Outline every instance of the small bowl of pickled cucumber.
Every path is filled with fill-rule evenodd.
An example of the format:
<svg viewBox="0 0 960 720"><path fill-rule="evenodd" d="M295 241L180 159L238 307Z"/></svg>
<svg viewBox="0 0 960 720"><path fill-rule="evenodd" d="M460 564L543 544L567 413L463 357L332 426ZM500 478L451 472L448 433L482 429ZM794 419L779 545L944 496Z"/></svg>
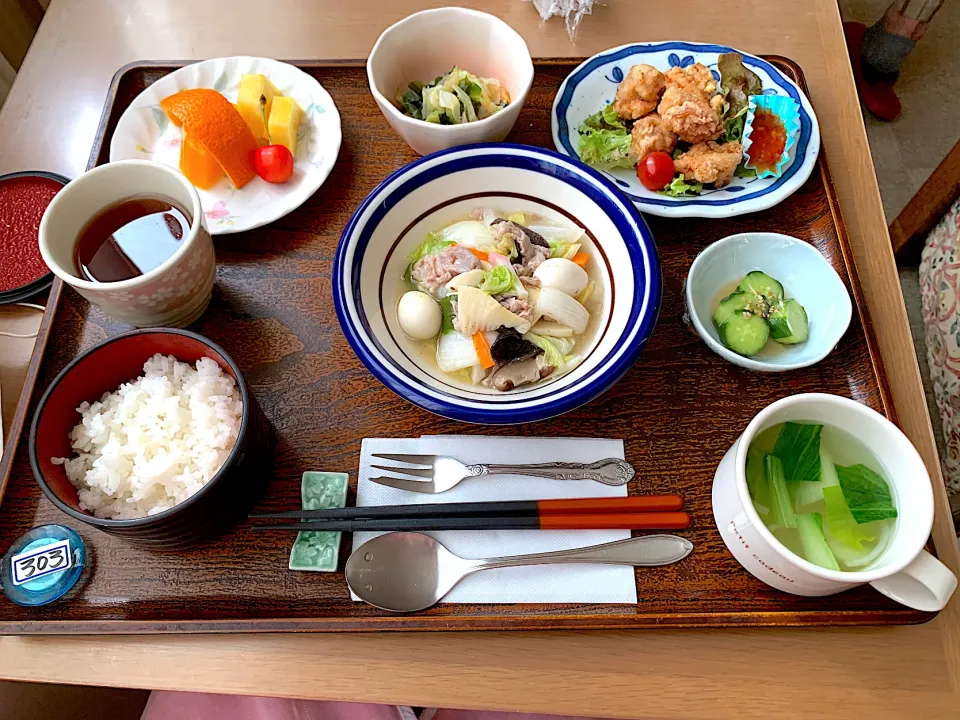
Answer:
<svg viewBox="0 0 960 720"><path fill-rule="evenodd" d="M690 319L698 333L712 350L730 362L749 369L770 372L779 372L810 366L820 361L832 351L848 328L852 315L852 305L845 285L831 265L812 245L797 238L777 233L748 232L726 237L707 247L692 263L686 282L686 298Z"/></svg>

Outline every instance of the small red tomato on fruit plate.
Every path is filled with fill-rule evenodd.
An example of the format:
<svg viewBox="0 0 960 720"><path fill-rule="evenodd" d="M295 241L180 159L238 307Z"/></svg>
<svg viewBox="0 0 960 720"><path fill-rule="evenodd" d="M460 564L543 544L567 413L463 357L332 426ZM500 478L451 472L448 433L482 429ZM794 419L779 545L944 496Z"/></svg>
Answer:
<svg viewBox="0 0 960 720"><path fill-rule="evenodd" d="M665 152L652 152L644 157L640 162L637 168L637 176L644 187L652 191L658 191L663 189L672 182L675 174L674 165L671 155Z"/></svg>
<svg viewBox="0 0 960 720"><path fill-rule="evenodd" d="M271 183L284 183L292 177L294 166L294 159L289 149L282 145L274 144L261 147L255 152L254 163L256 172L264 180Z"/></svg>

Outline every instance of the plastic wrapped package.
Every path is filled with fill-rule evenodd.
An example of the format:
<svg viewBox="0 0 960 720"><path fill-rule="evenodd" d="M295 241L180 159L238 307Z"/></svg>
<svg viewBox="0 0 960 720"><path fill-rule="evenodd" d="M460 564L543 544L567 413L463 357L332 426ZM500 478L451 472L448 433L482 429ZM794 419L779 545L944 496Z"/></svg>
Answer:
<svg viewBox="0 0 960 720"><path fill-rule="evenodd" d="M533 4L539 13L543 21L555 16L564 17L569 37L572 43L575 38L579 25L583 17L592 13L592 9L594 5L594 0L532 0Z"/></svg>

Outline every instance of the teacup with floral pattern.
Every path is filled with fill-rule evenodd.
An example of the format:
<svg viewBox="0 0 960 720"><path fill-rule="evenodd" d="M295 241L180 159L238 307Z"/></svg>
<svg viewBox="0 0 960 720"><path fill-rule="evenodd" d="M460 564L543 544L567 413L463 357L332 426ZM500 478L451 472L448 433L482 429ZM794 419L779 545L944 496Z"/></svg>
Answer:
<svg viewBox="0 0 960 720"><path fill-rule="evenodd" d="M207 230L199 196L192 184L177 170L156 162L141 160L126 160L107 164L87 172L65 186L48 207L40 224L39 239L41 253L50 270L87 299L117 319L139 327L183 327L195 321L207 307L212 293L216 267L213 243ZM124 200L139 196L159 196L172 200L189 212L191 225L178 250L160 266L139 276L116 282L95 282L78 277L74 257L77 239L88 222L104 209Z"/></svg>

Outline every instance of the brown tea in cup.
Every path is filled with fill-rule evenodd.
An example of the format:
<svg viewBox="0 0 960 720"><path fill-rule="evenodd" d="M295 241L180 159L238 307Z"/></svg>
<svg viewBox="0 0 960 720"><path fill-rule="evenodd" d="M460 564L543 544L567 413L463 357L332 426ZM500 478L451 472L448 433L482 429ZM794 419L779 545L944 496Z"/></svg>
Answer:
<svg viewBox="0 0 960 720"><path fill-rule="evenodd" d="M159 267L178 251L189 232L193 221L188 211L172 199L159 196L138 196L123 200L100 211L81 229L74 251L75 270L79 278L94 282L118 282L143 275Z"/></svg>

